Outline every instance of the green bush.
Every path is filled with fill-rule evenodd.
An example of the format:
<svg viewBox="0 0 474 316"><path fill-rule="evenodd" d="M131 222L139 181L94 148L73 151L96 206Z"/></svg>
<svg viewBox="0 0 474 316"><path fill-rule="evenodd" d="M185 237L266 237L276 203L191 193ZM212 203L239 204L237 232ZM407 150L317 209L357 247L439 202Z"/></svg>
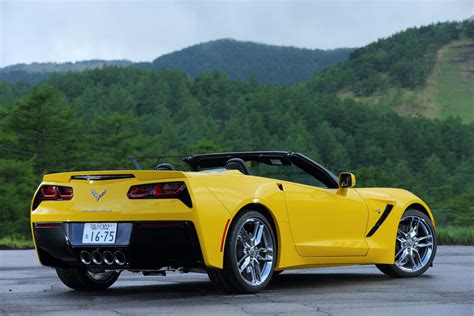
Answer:
<svg viewBox="0 0 474 316"><path fill-rule="evenodd" d="M447 227L437 227L437 233L438 243L441 245L474 245L474 226L456 227L449 226Z"/></svg>

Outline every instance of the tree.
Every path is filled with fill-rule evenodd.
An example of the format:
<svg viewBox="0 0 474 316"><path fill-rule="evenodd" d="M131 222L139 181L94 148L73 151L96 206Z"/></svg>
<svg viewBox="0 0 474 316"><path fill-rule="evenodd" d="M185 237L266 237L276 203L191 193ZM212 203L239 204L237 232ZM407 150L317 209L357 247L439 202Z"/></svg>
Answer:
<svg viewBox="0 0 474 316"><path fill-rule="evenodd" d="M4 124L6 132L14 135L15 139L7 145L10 150L14 151L24 159L30 159L34 157L34 167L36 172L41 173L45 171L51 172L79 168L82 164L83 132L81 124L74 118L74 114L70 106L62 97L58 90L48 85L41 85L34 88L29 96L15 103L12 107L8 109Z"/></svg>
<svg viewBox="0 0 474 316"><path fill-rule="evenodd" d="M34 191L39 179L33 172L33 160L25 161L1 159L0 160L0 221L3 225L0 225L0 238L9 235L17 234L26 235L30 233L29 224L29 207Z"/></svg>

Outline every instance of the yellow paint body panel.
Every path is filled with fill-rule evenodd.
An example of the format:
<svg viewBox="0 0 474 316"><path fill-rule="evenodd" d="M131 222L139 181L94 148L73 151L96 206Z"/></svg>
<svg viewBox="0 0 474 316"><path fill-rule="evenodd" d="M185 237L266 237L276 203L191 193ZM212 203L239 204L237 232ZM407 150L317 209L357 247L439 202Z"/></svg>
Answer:
<svg viewBox="0 0 474 316"><path fill-rule="evenodd" d="M85 222L117 222L175 220L192 221L196 229L205 264L208 268L223 268L221 245L227 220L231 220L245 207L263 208L270 214L275 225L278 247L277 270L294 268L356 264L386 263L391 264L394 260L396 230L403 212L412 204L421 205L433 220L432 216L426 204L410 192L399 189L371 188L324 189L273 179L244 175L237 171L228 171L216 173L169 171L148 171L126 170L118 171L75 172L45 175L42 184L73 186L74 196L71 201L44 201L35 209L31 211L31 222ZM186 182L192 201L192 209L177 199L161 199L129 200L126 194L132 185L162 182L181 181ZM102 175L107 174L134 174L134 178L94 181L70 179L75 175ZM387 204L392 204L393 208L389 216L372 237L366 239L367 232L374 226ZM92 188L98 193L106 188L107 192L98 202L91 193Z"/></svg>

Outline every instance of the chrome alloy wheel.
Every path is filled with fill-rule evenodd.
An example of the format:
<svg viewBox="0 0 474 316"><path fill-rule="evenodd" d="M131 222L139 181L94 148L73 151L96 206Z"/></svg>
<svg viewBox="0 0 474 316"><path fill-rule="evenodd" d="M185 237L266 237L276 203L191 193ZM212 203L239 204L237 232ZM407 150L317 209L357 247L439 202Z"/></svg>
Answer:
<svg viewBox="0 0 474 316"><path fill-rule="evenodd" d="M241 227L239 231L235 248L237 267L243 280L248 284L252 286L257 286L265 282L272 272L274 241L272 235L266 223L257 218L249 218Z"/></svg>
<svg viewBox="0 0 474 316"><path fill-rule="evenodd" d="M93 281L98 282L100 283L109 281L109 280L115 276L117 272L115 271L111 271L93 270L87 270L87 276L93 280Z"/></svg>
<svg viewBox="0 0 474 316"><path fill-rule="evenodd" d="M425 267L430 260L433 252L433 233L430 226L426 223L425 219L418 216L411 215L403 218L400 222L397 232L395 262L396 266L402 270L408 272L415 272Z"/></svg>

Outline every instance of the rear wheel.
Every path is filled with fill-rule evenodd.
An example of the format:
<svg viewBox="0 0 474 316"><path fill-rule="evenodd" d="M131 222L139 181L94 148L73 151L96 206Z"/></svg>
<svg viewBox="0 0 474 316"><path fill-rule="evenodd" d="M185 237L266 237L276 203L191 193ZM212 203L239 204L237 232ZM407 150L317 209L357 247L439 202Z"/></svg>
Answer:
<svg viewBox="0 0 474 316"><path fill-rule="evenodd" d="M403 215L399 223L396 240L395 261L393 265L384 264L376 265L379 270L388 275L395 277L414 277L423 274L431 265L435 256L437 245L435 231L432 223L430 219L426 214L414 209L408 209Z"/></svg>
<svg viewBox="0 0 474 316"><path fill-rule="evenodd" d="M264 215L255 211L248 211L238 215L234 220L229 230L226 243L224 255L224 268L220 270L212 270L208 271L209 278L216 287L221 290L226 292L241 293L255 293L265 288L271 280L276 261L276 241L274 232L272 226Z"/></svg>
<svg viewBox="0 0 474 316"><path fill-rule="evenodd" d="M120 273L115 271L107 271L93 270L79 269L75 268L65 269L57 268L56 271L61 281L67 286L72 289L82 291L86 291L103 290L111 286L118 278Z"/></svg>

